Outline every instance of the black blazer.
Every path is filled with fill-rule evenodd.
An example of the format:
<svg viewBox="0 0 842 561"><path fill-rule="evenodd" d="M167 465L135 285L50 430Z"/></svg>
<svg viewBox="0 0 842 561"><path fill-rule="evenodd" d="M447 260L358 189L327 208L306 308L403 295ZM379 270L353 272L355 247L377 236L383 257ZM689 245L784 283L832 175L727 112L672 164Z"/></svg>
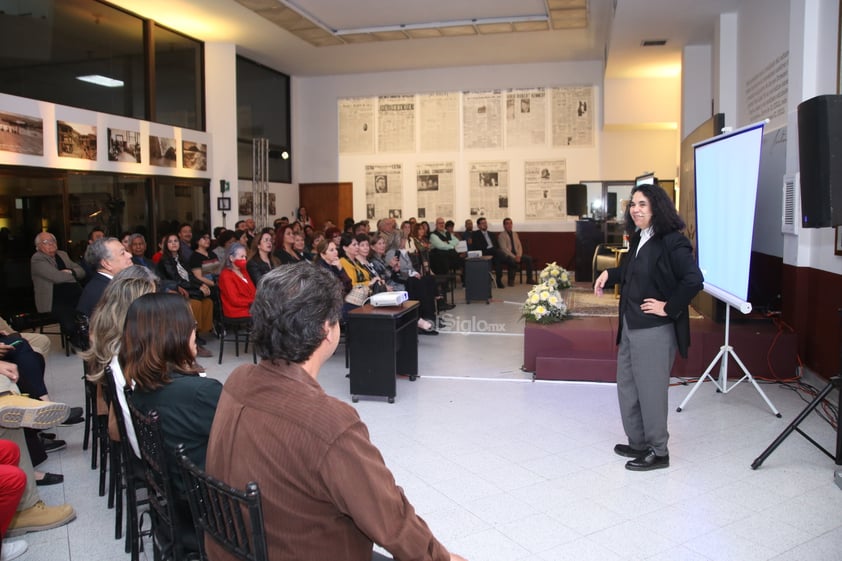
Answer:
<svg viewBox="0 0 842 561"><path fill-rule="evenodd" d="M472 235L471 250L482 250L484 255L493 255L496 253L497 245L497 241L496 236L489 231L487 232L491 241L491 246L488 245L484 236L481 230L475 230Z"/></svg>
<svg viewBox="0 0 842 561"><path fill-rule="evenodd" d="M163 255L157 266L158 275L165 281L170 281L187 291L191 299L200 300L205 297L199 287L203 284L193 274L188 264L182 263L188 275L188 280L185 281L178 273L176 261L174 257L167 255Z"/></svg>
<svg viewBox="0 0 842 561"><path fill-rule="evenodd" d="M667 234L662 237L653 236L646 244L650 252L650 263L649 278L651 286L659 293L651 297L656 297L662 294L666 298L665 311L668 317L673 321L679 353L686 358L690 340L688 307L692 299L703 287L703 276L696 263L691 244L684 234L676 231ZM640 242L640 231L632 236L628 253L618 268L608 269L608 283L621 282L621 293L620 310L624 309L623 293L622 287L627 279L628 270L627 265L631 255L635 255ZM620 320L617 333L617 345L621 341L622 323Z"/></svg>
<svg viewBox="0 0 842 561"><path fill-rule="evenodd" d="M75 309L89 318L91 317L92 313L109 283L110 279L97 271L90 278L83 290Z"/></svg>
<svg viewBox="0 0 842 561"><path fill-rule="evenodd" d="M247 271L254 285L256 286L262 277L264 275L272 270L272 267L261 259L258 253L248 260L247 265Z"/></svg>

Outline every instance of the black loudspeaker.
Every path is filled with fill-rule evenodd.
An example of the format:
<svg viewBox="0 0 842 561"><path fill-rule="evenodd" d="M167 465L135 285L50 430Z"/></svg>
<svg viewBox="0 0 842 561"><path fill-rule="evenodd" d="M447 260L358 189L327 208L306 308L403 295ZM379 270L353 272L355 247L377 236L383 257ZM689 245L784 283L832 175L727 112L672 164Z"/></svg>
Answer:
<svg viewBox="0 0 842 561"><path fill-rule="evenodd" d="M587 186L583 184L568 184L566 187L566 215L571 216L581 217L588 215L587 190Z"/></svg>
<svg viewBox="0 0 842 561"><path fill-rule="evenodd" d="M798 105L798 121L802 222L802 226L806 228L828 227L842 224L842 95L824 95L811 98Z"/></svg>

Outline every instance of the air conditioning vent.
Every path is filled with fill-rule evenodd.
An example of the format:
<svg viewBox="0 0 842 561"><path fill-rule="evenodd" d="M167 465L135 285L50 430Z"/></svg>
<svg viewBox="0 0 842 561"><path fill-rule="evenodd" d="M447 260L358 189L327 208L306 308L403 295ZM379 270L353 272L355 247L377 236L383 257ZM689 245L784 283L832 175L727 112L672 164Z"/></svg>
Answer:
<svg viewBox="0 0 842 561"><path fill-rule="evenodd" d="M789 175L784 175L783 180L782 228L782 233L797 235L799 230L800 216L801 213L799 196L800 192L800 173Z"/></svg>

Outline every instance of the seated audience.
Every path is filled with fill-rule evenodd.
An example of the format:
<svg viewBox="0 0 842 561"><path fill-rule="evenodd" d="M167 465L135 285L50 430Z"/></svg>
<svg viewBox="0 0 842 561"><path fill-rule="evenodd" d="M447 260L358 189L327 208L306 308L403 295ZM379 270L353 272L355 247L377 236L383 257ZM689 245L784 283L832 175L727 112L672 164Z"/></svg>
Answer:
<svg viewBox="0 0 842 561"><path fill-rule="evenodd" d="M294 236L294 243L293 247L296 253L304 260L309 262L313 262L313 255L312 250L307 249L305 235L302 233L296 233Z"/></svg>
<svg viewBox="0 0 842 561"><path fill-rule="evenodd" d="M301 264L272 270L263 281L252 308L254 345L262 360L260 364L240 366L228 378L219 401L208 446L206 471L212 476L240 489L252 480L260 485L269 558L278 561L311 559L361 561L384 557L372 553L375 542L400 560L465 561L459 556L448 552L414 510L368 436L368 430L353 407L326 394L317 380L321 366L332 356L339 342L342 292L334 276L319 268ZM218 561L234 560L233 556L208 539L208 557Z"/></svg>
<svg viewBox="0 0 842 561"><path fill-rule="evenodd" d="M499 249L499 256L502 262L508 266L508 285L513 286L516 269L519 267L527 273L527 284L535 284L533 278L533 261L531 256L524 254L523 247L517 232L513 232L513 224L511 218L504 218L503 223L504 231L499 233L497 238Z"/></svg>
<svg viewBox="0 0 842 561"><path fill-rule="evenodd" d="M87 366L87 377L91 382L100 383L105 373L106 367L110 365L111 377L109 382L114 384L124 418L124 422L129 443L137 458L140 454L134 429L123 390L126 386L126 381L117 357L128 308L134 300L145 294L156 292L156 276L148 269L137 264L118 273L107 287L90 320L90 348L81 355ZM113 441L119 440L119 435L114 424L109 422L109 435ZM106 411L104 401L100 406L99 415L111 415L111 411Z"/></svg>
<svg viewBox="0 0 842 561"><path fill-rule="evenodd" d="M155 269L157 263L146 257L147 245L145 238L142 234L136 233L131 235L130 244L130 250L132 257L132 261L134 264L143 266L151 270Z"/></svg>
<svg viewBox="0 0 842 561"><path fill-rule="evenodd" d="M362 233L355 236L357 243L357 251L355 261L355 265L360 266L366 270L372 282L368 285L372 293L379 293L389 290L386 280L380 273L381 272L373 263L369 261L369 255L371 251L370 239L368 234Z"/></svg>
<svg viewBox="0 0 842 561"><path fill-rule="evenodd" d="M175 282L179 294L188 299L196 321L198 333L209 333L213 326L213 302L210 296L210 288L195 277L189 267L188 262L181 253L181 246L179 238L171 233L166 239L165 253L158 264L158 275L164 281ZM212 356L212 353L203 347L203 341L200 337L199 356L206 357Z"/></svg>
<svg viewBox="0 0 842 561"><path fill-rule="evenodd" d="M42 531L60 527L74 520L76 516L75 510L68 503L57 506L47 506L41 498L37 489L38 483L30 456L25 450L27 446L23 429L32 430L42 430L56 426L66 418L69 412L68 407L63 404L30 399L20 395L18 388L14 383L18 380L19 372L15 364L0 359L0 439L11 441L15 444L20 452L17 458L17 465L25 474L25 486L21 498L12 509L14 515L1 535L4 539L32 532Z"/></svg>
<svg viewBox="0 0 842 561"><path fill-rule="evenodd" d="M313 223L308 213L306 208L302 206L303 207L299 207L297 214L297 221L301 226L305 228L309 225L312 229Z"/></svg>
<svg viewBox="0 0 842 561"><path fill-rule="evenodd" d="M195 323L190 310L176 294L149 293L139 297L129 306L117 356L128 386L133 388L130 400L140 411L147 413L153 409L159 411L165 444L172 451L182 442L185 446L186 455L199 467L204 467L208 437L222 386L218 380L199 376L195 361L197 348ZM172 455L171 473L179 473L174 455Z"/></svg>
<svg viewBox="0 0 842 561"><path fill-rule="evenodd" d="M346 272L341 262L338 250L334 242L328 239L323 239L316 248L318 254L316 258L315 265L323 267L331 273L335 277L342 289L342 294L343 298L349 294L353 286L353 282ZM347 319L347 312L357 306L347 302L343 302L342 315L343 313L343 325Z"/></svg>
<svg viewBox="0 0 842 561"><path fill-rule="evenodd" d="M117 238L105 237L97 240L88 246L85 256L85 260L91 269L95 271L84 288L76 308L77 312L89 319L107 286L116 274L133 264L130 254L126 251L125 247ZM85 340L83 346L88 345Z"/></svg>
<svg viewBox="0 0 842 561"><path fill-rule="evenodd" d="M84 258L85 253L88 247L97 240L105 237L105 232L101 227L97 226L88 233L87 245L81 256L80 265L85 275L79 278L80 282L85 283L93 276L95 269L89 267Z"/></svg>
<svg viewBox="0 0 842 561"><path fill-rule="evenodd" d="M497 241L497 237L488 232L487 220L483 217L479 217L476 222L478 230L473 233L472 242L472 250L481 250L484 256L491 256L496 278L496 284L498 289L504 288L502 280L502 267L503 263Z"/></svg>
<svg viewBox="0 0 842 561"><path fill-rule="evenodd" d="M409 270L402 270L400 260L400 253L393 250L386 251L388 237L380 234L372 247L374 255L370 261L380 276L386 280L386 284L392 290L406 291L410 299L419 301L420 310L418 323L419 333L427 335L437 335L435 328L436 304L436 282L434 277L429 276L423 277L413 269L407 255L405 264ZM399 241L400 246L403 238L400 236Z"/></svg>
<svg viewBox="0 0 842 561"><path fill-rule="evenodd" d="M289 224L280 228L276 232L276 250L274 254L278 259L282 265L297 263L303 260L303 256L297 253L294 246L295 236L293 226Z"/></svg>
<svg viewBox="0 0 842 561"><path fill-rule="evenodd" d="M459 240L452 232L447 230L444 218L440 217L436 219L436 229L430 236L430 267L435 274L447 274L461 267L460 255L455 251Z"/></svg>
<svg viewBox="0 0 842 561"><path fill-rule="evenodd" d="M255 286L257 286L262 276L281 264L277 257L273 253L273 235L267 231L254 238L251 245L247 265L247 270Z"/></svg>
<svg viewBox="0 0 842 561"><path fill-rule="evenodd" d="M36 309L40 313L53 313L66 333L72 333L74 328L75 308L83 289L78 281L84 278L85 273L81 266L72 261L67 253L57 248L56 238L50 232L40 232L35 239L35 252L31 259L31 276L33 284Z"/></svg>
<svg viewBox="0 0 842 561"><path fill-rule="evenodd" d="M216 254L210 251L210 236L206 233L200 233L193 246L193 253L189 260L189 266L195 277L204 284L211 288L216 286L215 279L218 274L220 262Z"/></svg>
<svg viewBox="0 0 842 561"><path fill-rule="evenodd" d="M216 247L212 250L219 260L220 265L224 263L225 253L231 244L235 243L234 237L235 233L229 230L223 230L216 239Z"/></svg>
<svg viewBox="0 0 842 561"><path fill-rule="evenodd" d="M229 248L223 261L224 265L219 277L219 289L223 315L227 318L246 318L250 317L249 309L254 299L256 289L247 271L246 248L238 243L234 243Z"/></svg>

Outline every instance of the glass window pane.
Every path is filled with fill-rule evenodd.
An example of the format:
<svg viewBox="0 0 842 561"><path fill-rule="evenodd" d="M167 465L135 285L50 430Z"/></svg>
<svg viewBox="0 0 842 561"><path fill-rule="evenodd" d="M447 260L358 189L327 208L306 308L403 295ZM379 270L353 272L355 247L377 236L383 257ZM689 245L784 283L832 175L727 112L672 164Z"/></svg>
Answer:
<svg viewBox="0 0 842 561"><path fill-rule="evenodd" d="M155 55L155 112L154 121L204 131L204 105L202 71L203 47L202 43L156 25L154 31Z"/></svg>
<svg viewBox="0 0 842 561"><path fill-rule="evenodd" d="M156 225L156 248L162 236L171 233L177 232L180 223L190 223L194 233L210 231L209 180L190 180L160 177L157 181L156 214L158 221Z"/></svg>
<svg viewBox="0 0 842 561"><path fill-rule="evenodd" d="M50 0L43 2L20 1L4 3L4 10L0 17L0 92L103 112L145 119L145 81L143 47L143 20L110 6L89 0ZM97 76L118 81L110 86L100 85L79 80L83 76Z"/></svg>
<svg viewBox="0 0 842 561"><path fill-rule="evenodd" d="M292 152L290 128L289 77L241 57L237 57L237 66L238 161L239 165L238 174L241 179L252 179L252 166L251 141L255 138L268 138L272 155L284 148ZM283 160L279 157L269 157L269 181L291 183L291 159Z"/></svg>

